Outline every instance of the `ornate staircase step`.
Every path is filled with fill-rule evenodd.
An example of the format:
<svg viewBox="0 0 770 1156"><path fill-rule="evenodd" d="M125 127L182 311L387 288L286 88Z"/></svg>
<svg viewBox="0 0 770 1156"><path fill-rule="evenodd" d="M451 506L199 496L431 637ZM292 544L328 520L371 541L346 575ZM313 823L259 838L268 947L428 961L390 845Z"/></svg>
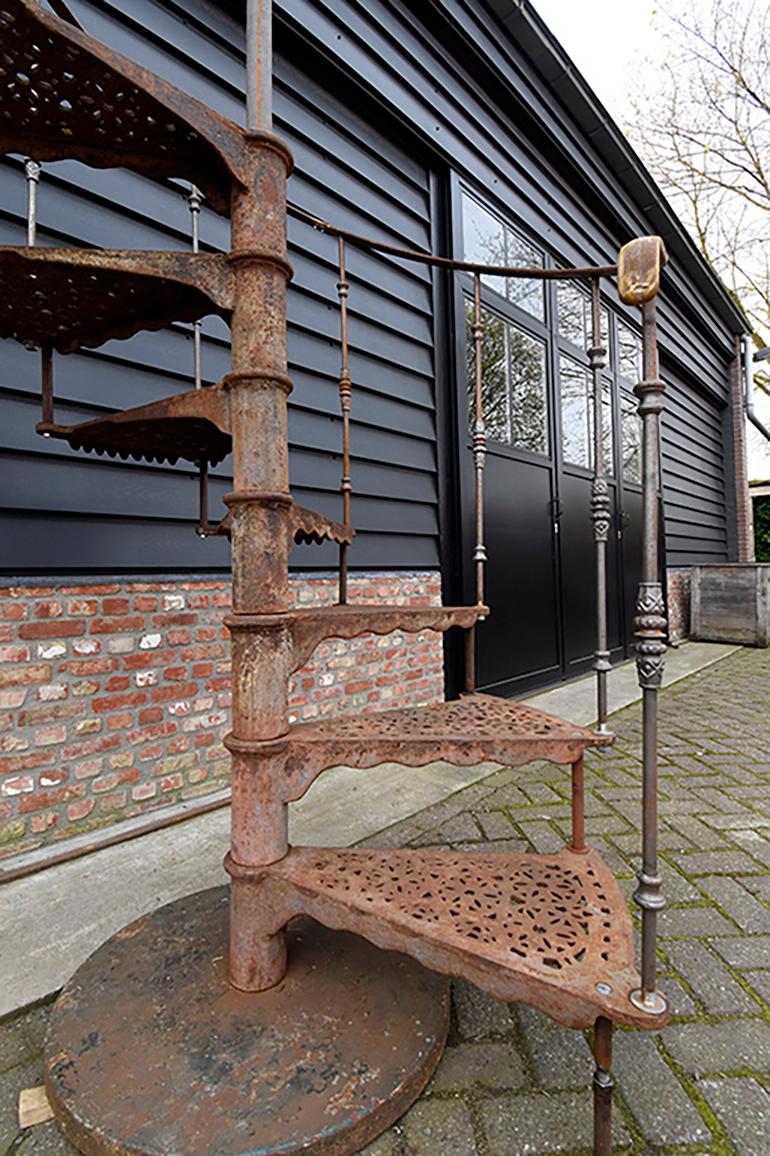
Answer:
<svg viewBox="0 0 770 1156"><path fill-rule="evenodd" d="M56 16L37 0L3 0L0 13L3 58L0 62L0 153L16 152L39 161L74 159L98 168L121 166L154 178L182 177L199 186L216 212L229 213L232 180L248 184L248 145L243 130L205 105Z"/></svg>
<svg viewBox="0 0 770 1156"><path fill-rule="evenodd" d="M39 423L37 432L66 440L73 449L141 460L175 463L180 458L194 463L205 461L216 466L231 450L229 407L227 393L219 385L186 392L143 406L114 413L79 424L66 426L53 423Z"/></svg>
<svg viewBox="0 0 770 1156"><path fill-rule="evenodd" d="M225 745L233 752L259 752L265 760L264 775L274 774L282 801L295 801L302 797L315 778L325 769L339 765L365 769L387 762L416 767L440 760L462 767L489 761L506 766L518 766L541 759L563 765L575 763L587 748L606 745L613 739L526 705L477 693L432 706L359 713L292 725L286 734L269 741L244 741L231 734L225 737ZM237 629L238 616L225 619L230 629Z"/></svg>
<svg viewBox="0 0 770 1156"><path fill-rule="evenodd" d="M175 321L192 321L213 313L229 319L232 304L233 276L224 256L156 251L34 248L1 246L0 251L0 337L41 345L49 344L64 354L82 347L96 347L113 338L127 338L142 330L157 330Z"/></svg>
<svg viewBox="0 0 770 1156"><path fill-rule="evenodd" d="M294 612L292 629L294 651L293 670L297 670L307 661L321 641L330 638L351 638L370 633L385 635L397 630L414 634L426 630L443 632L454 626L469 628L489 613L487 607L403 606L396 605L360 604L355 602L344 605L335 605L305 608Z"/></svg>
<svg viewBox="0 0 770 1156"><path fill-rule="evenodd" d="M566 1026L586 1028L602 1015L616 1022L650 1029L662 1027L667 1014L655 1016L638 1010L628 996L640 983L635 967L632 922L626 903L608 867L595 850L579 854L566 849L554 855L495 853L296 848L270 867L246 871L230 861L227 868L237 877L254 877L273 931L297 914L307 914L329 927L354 931L385 949L406 952L434 970L466 978L495 997L535 1005Z"/></svg>

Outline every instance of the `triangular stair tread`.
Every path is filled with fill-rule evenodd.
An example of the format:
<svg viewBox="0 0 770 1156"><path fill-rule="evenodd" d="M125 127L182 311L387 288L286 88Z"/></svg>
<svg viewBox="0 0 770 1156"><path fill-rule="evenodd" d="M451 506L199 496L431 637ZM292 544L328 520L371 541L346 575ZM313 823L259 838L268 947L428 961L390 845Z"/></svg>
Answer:
<svg viewBox="0 0 770 1156"><path fill-rule="evenodd" d="M113 413L76 425L40 423L38 432L66 440L73 449L141 460L175 463L179 458L195 463L204 461L214 466L224 459L231 449L229 405L226 393L220 387L208 387L186 392L139 407Z"/></svg>
<svg viewBox="0 0 770 1156"><path fill-rule="evenodd" d="M228 214L233 179L246 184L248 144L241 128L173 85L103 45L83 31L62 20L36 0L4 0L0 9L0 32L3 44L3 70L0 74L0 153L17 152L40 161L75 159L97 168L121 166L156 179L178 177L198 185L217 212Z"/></svg>
<svg viewBox="0 0 770 1156"><path fill-rule="evenodd" d="M309 658L319 643L325 639L334 638L348 639L370 633L386 635L398 630L408 633L418 633L426 630L444 632L455 625L467 629L489 613L488 607L479 606L463 607L425 605L421 606L409 605L368 604L354 602L343 605L338 604L303 608L293 612L293 639L294 647L293 670L299 669Z"/></svg>
<svg viewBox="0 0 770 1156"><path fill-rule="evenodd" d="M630 912L613 876L597 851L580 854L567 849L550 855L472 851L462 853L402 850L294 848L280 861L264 869L269 888L266 900L279 919L305 913L330 927L352 930L384 948L409 953L432 969L466 978L499 999L531 1003L568 1026L589 1027L598 1016L638 1027L661 1027L665 1016L652 1016L635 1008L628 996L640 985L634 962L634 939Z"/></svg>
<svg viewBox="0 0 770 1156"><path fill-rule="evenodd" d="M211 313L229 319L233 290L232 272L222 255L129 250L69 249L0 246L0 337L52 347L62 353L99 346L108 340L127 338L142 330L158 330L174 322L196 320Z"/></svg>

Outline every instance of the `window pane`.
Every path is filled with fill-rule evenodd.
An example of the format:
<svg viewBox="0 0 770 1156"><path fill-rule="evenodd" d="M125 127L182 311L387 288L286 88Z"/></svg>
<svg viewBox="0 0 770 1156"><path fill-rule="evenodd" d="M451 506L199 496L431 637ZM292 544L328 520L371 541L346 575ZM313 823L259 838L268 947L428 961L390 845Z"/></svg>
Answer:
<svg viewBox="0 0 770 1156"><path fill-rule="evenodd" d="M488 310L483 310L484 338L482 349L482 401L488 439L541 453L548 453L545 364L545 345ZM466 298L466 348L469 409L469 429L473 432L475 417L475 354L473 338L474 305Z"/></svg>
<svg viewBox="0 0 770 1156"><path fill-rule="evenodd" d="M637 411L637 404L634 398L623 391L621 397L622 456L623 460L623 474L624 480L634 482L641 482L641 452L642 430L641 420Z"/></svg>
<svg viewBox="0 0 770 1156"><path fill-rule="evenodd" d="M590 331L589 300L585 294L581 292L572 281L558 281L557 286L557 304L559 335L582 348L586 348Z"/></svg>
<svg viewBox="0 0 770 1156"><path fill-rule="evenodd" d="M504 225L500 221L463 192L462 203L463 250L465 260L478 263L497 265L507 265ZM502 295L506 296L506 279L501 277L482 275L482 282Z"/></svg>
<svg viewBox="0 0 770 1156"><path fill-rule="evenodd" d="M542 343L510 325L506 325L507 334L511 397L511 442L518 447L544 454L548 452L545 365L545 348Z"/></svg>
<svg viewBox="0 0 770 1156"><path fill-rule="evenodd" d="M557 286L557 306L559 335L586 351L592 342L592 327L591 304L589 295L581 291L573 281L558 281ZM609 315L607 310L602 307L600 325L601 339L605 352L605 363L609 365Z"/></svg>
<svg viewBox="0 0 770 1156"><path fill-rule="evenodd" d="M482 402L487 438L508 444L511 440L508 411L508 387L505 325L501 319L487 311L481 311L485 328L482 349ZM475 423L475 349L473 333L474 313L473 303L466 299L466 348L469 407L469 427L472 435Z"/></svg>
<svg viewBox="0 0 770 1156"><path fill-rule="evenodd" d="M635 385L641 378L642 374L642 344L641 337L622 321L618 321L618 368L620 373Z"/></svg>
<svg viewBox="0 0 770 1156"><path fill-rule="evenodd" d="M607 382L602 382L602 427L603 469L604 475L612 475L614 471L613 449L614 445L612 422L612 409L611 388ZM589 393L588 404L590 444L589 449L589 457L591 468L594 468L593 392L592 382L589 374Z"/></svg>
<svg viewBox="0 0 770 1156"><path fill-rule="evenodd" d="M515 278L508 278L508 299L515 304L541 320L544 320L544 301L543 282L539 280L526 280ZM532 245L512 230L506 227L505 233L506 237L507 262L508 266L534 267L543 268L543 255Z"/></svg>
<svg viewBox="0 0 770 1156"><path fill-rule="evenodd" d="M590 382L588 372L570 359L562 356L560 360L561 414L562 436L564 461L590 468L592 455L590 450L591 428L589 412Z"/></svg>

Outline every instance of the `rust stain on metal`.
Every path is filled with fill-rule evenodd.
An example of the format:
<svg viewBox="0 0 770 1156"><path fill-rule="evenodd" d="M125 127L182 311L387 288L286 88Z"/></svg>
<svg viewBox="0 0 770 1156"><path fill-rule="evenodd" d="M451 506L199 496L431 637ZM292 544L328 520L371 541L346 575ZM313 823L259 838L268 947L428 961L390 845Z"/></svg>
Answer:
<svg viewBox="0 0 770 1156"><path fill-rule="evenodd" d="M60 249L0 246L0 337L50 346L63 353L99 345L112 338L127 338L142 330L162 329L173 321L191 321L212 313L228 319L232 305L233 281L225 256L153 251Z"/></svg>
<svg viewBox="0 0 770 1156"><path fill-rule="evenodd" d="M54 1110L68 1137L84 1152L118 1154L194 1153L198 1156L315 1152L322 1156L340 1156L360 1149L398 1118L421 1092L438 1062L448 1026L449 988L447 981L400 954L384 953L352 934L330 931L307 919L295 920L288 929L290 968L281 983L264 994L239 993L229 985L226 962L228 888L222 887L172 903L146 919L130 940L116 937L99 949L70 981L53 1010L44 1063L46 1085Z"/></svg>
<svg viewBox="0 0 770 1156"><path fill-rule="evenodd" d="M600 1014L630 1026L663 1027L666 1013L654 1019L636 1010L628 997L640 981L634 965L633 927L625 899L601 856L591 849L580 855L566 849L554 855L345 849L293 848L282 860L260 869L244 869L230 859L226 865L234 878L249 881L262 895L264 922L260 930L268 933L299 913L308 914L330 927L351 929L385 949L406 952L437 971L466 978L498 999L530 1003L569 1027L590 1027Z"/></svg>

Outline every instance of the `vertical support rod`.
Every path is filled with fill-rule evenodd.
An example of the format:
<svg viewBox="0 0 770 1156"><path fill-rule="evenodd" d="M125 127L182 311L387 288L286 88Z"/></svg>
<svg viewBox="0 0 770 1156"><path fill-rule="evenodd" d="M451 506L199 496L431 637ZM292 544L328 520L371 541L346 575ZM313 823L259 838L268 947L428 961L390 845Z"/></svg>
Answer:
<svg viewBox="0 0 770 1156"><path fill-rule="evenodd" d="M606 350L602 344L600 287L598 277L591 280L591 305L592 327L591 344L588 351L593 387L594 439L594 472L591 495L591 511L595 550L596 645L593 668L596 674L596 702L597 728L600 733L607 733L607 675L610 667L608 643L607 588L607 549L610 527L610 497L604 451L604 427L602 370L606 363Z"/></svg>
<svg viewBox="0 0 770 1156"><path fill-rule="evenodd" d="M572 764L571 773L571 828L572 832L570 849L577 853L585 853L587 849L585 838L585 812L584 759L582 755Z"/></svg>
<svg viewBox="0 0 770 1156"><path fill-rule="evenodd" d="M209 533L208 504L208 462L202 459L198 464L199 498L199 519L196 531L199 537L206 538ZM191 183L188 199L191 222L191 250L196 255L200 250L200 215L202 199L200 191L195 185ZM202 365L201 320L196 320L193 324L193 351L194 383L196 391L202 388Z"/></svg>
<svg viewBox="0 0 770 1156"><path fill-rule="evenodd" d="M349 282L347 278L345 243L343 237L338 236L338 264L339 278L337 284L340 318L341 365L339 380L339 394L342 419L342 448L343 466L340 487L343 503L343 522L346 528L350 528L352 483L350 459L350 417L352 393L352 385L349 367L348 312L347 305L349 293ZM348 543L341 543L339 550L339 581L338 598L340 605L348 602Z"/></svg>
<svg viewBox="0 0 770 1156"><path fill-rule="evenodd" d="M465 631L465 689L466 693L474 693L476 688L476 630L475 625Z"/></svg>
<svg viewBox="0 0 770 1156"><path fill-rule="evenodd" d="M53 349L50 344L44 344L41 348L41 425L38 430L46 437L50 437L50 431L42 427L54 423ZM27 189L27 246L34 247L37 241L38 189L41 173L41 164L30 158L25 161L25 174Z"/></svg>
<svg viewBox="0 0 770 1156"><path fill-rule="evenodd" d="M475 565L477 605L484 606L484 588L485 566L487 558L484 536L484 474L486 450L486 440L483 407L483 355L484 327L482 317L481 294L481 274L476 273L474 279L474 318L473 331L475 372L473 449L475 476L475 519L476 541L473 559Z"/></svg>
<svg viewBox="0 0 770 1156"><path fill-rule="evenodd" d="M600 1016L595 1022L594 1045L595 1070L593 1080L594 1120L594 1139L593 1150L594 1156L611 1156L612 1148L611 1128L613 1081L611 1073L613 1025L610 1020Z"/></svg>
<svg viewBox="0 0 770 1156"><path fill-rule="evenodd" d="M36 246L37 223L37 200L38 188L41 172L41 164L29 158L25 163L25 173L27 188L27 246L32 247Z"/></svg>
<svg viewBox="0 0 770 1156"><path fill-rule="evenodd" d="M272 0L247 0L246 41L246 125L249 130L272 131Z"/></svg>
<svg viewBox="0 0 770 1156"><path fill-rule="evenodd" d="M665 905L657 861L657 790L658 768L657 735L657 693L662 681L664 666L666 623L665 608L660 580L658 483L659 479L659 424L664 386L659 377L656 324L656 301L654 297L643 304L643 379L635 388L642 420L643 496L643 542L642 579L639 586L635 617L636 659L639 684L643 692L643 783L642 862L634 897L642 912L641 989L632 994L632 1001L652 1014L665 1010L665 1000L656 990L656 948L657 914Z"/></svg>

